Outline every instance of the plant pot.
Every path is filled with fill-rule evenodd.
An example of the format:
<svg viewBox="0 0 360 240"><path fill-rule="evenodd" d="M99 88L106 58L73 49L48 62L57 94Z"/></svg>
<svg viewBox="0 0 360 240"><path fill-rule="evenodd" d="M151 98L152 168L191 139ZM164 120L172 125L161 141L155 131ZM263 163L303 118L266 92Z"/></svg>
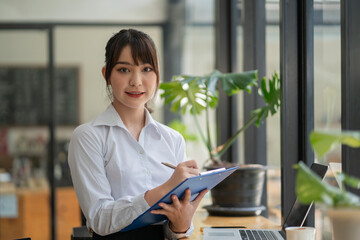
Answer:
<svg viewBox="0 0 360 240"><path fill-rule="evenodd" d="M245 216L258 215L266 208L261 205L261 200L264 184L266 169L264 166L255 164L249 164L247 165L240 165L238 169L223 181L216 186L211 190L212 204L211 206L205 206L204 208L208 210L209 214L214 215L229 215L238 216L240 215Z"/></svg>
<svg viewBox="0 0 360 240"><path fill-rule="evenodd" d="M352 240L360 238L360 208L334 208L326 210L329 217L332 227L333 240Z"/></svg>

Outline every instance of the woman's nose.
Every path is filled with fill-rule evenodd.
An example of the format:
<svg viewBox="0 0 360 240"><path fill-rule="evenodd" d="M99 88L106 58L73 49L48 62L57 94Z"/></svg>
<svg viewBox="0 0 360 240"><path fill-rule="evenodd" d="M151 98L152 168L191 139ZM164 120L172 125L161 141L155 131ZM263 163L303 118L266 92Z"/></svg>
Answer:
<svg viewBox="0 0 360 240"><path fill-rule="evenodd" d="M132 86L141 86L142 84L141 73L135 72L134 72L131 77L129 84Z"/></svg>

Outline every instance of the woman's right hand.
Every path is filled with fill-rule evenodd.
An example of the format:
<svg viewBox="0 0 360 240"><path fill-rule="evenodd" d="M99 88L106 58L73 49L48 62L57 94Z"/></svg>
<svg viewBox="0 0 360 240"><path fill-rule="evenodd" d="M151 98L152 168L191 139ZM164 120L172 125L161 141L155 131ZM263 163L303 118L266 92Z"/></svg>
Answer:
<svg viewBox="0 0 360 240"><path fill-rule="evenodd" d="M197 176L199 175L199 170L197 164L195 160L187 160L189 161L185 161L177 165L174 172L167 182L167 183L171 189L175 187L180 183L186 179L190 177Z"/></svg>
<svg viewBox="0 0 360 240"><path fill-rule="evenodd" d="M197 164L195 160L188 160L190 161L185 161L179 164L178 165L169 180L160 186L148 191L146 191L144 197L147 202L149 206L151 206L157 202L158 200L175 187L186 179L190 177L197 176L199 175L199 170Z"/></svg>

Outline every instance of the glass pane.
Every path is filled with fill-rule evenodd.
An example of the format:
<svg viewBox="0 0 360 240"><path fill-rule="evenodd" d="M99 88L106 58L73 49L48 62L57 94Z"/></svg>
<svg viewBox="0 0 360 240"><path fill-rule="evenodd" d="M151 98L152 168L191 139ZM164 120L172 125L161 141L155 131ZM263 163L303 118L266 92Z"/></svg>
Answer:
<svg viewBox="0 0 360 240"><path fill-rule="evenodd" d="M341 37L340 14L340 0L333 0L331 1L314 1L314 21L315 25L314 30L314 111L315 129L341 130ZM316 208L315 220L317 231L317 239L331 239L331 229L325 213L320 208ZM328 165L330 163L341 164L341 148L339 147L327 154L323 159L315 159L315 161ZM330 168L324 181L336 184L333 173Z"/></svg>
<svg viewBox="0 0 360 240"><path fill-rule="evenodd" d="M49 138L49 131L47 126L48 112L48 106L45 101L49 99L48 91L47 60L47 32L39 30L0 30L0 161L0 216L0 239L11 239L27 237L48 240L50 236L50 189L47 177L48 155L47 147Z"/></svg>
<svg viewBox="0 0 360 240"><path fill-rule="evenodd" d="M268 171L267 174L267 190L268 194L267 198L268 208L268 216L271 220L281 224L281 195L280 166L280 113L278 113L274 116L270 117L266 120L267 127L266 128L267 158ZM266 77L269 79L274 72L280 73L280 50L279 9L279 1L267 0L265 4L266 18L265 34L266 64ZM237 51L238 70L242 72L244 59L243 52L244 52L243 45L244 29L240 22L237 27ZM243 96L238 97L239 126L243 126L244 122L243 117ZM239 162L244 164L244 144L243 135L239 139L238 147L239 151ZM244 4L243 1L238 6L240 9L240 16L246 14L243 8ZM259 79L263 77L260 75Z"/></svg>
<svg viewBox="0 0 360 240"><path fill-rule="evenodd" d="M268 167L267 176L267 190L268 218L281 225L281 196L280 163L280 113L266 119L266 125L267 163ZM280 43L279 20L279 1L267 0L265 4L266 17L265 36L266 72L266 77L270 78L274 72L280 73ZM238 69L241 71L243 67L244 56L243 55L243 37L246 33L240 23L237 28L237 50ZM239 143L239 151L240 163L245 162L244 155L244 145L243 136L241 136ZM242 118L243 106L243 98L241 95L238 99L239 115L240 117L239 126L243 126L244 123ZM245 14L243 8L241 14ZM243 4L238 6L242 8ZM260 75L259 80L263 77Z"/></svg>
<svg viewBox="0 0 360 240"><path fill-rule="evenodd" d="M183 51L182 74L195 75L203 75L211 73L214 69L215 65L215 56L214 19L214 1L202 0L200 1L186 1L186 20ZM189 132L197 135L197 141L187 143L187 154L189 159L196 159L199 166L201 168L209 157L209 155L206 148L201 140L199 132L194 123L193 115L192 117L190 114L183 116L183 121L186 125ZM211 110L210 117L210 124L213 135L215 133L215 112ZM203 126L203 132L205 132L205 114L201 114L198 118L201 126ZM215 135L211 136L214 142L216 140Z"/></svg>
<svg viewBox="0 0 360 240"><path fill-rule="evenodd" d="M281 173L280 168L281 164L280 143L280 111L275 115L268 118L266 122L267 126L266 130L267 144L267 161L269 169L268 168L267 182L269 218L276 223L281 224ZM279 22L280 14L279 7L280 9L279 1L267 0L266 3L266 67L267 77L270 78L274 72L280 73L280 33Z"/></svg>

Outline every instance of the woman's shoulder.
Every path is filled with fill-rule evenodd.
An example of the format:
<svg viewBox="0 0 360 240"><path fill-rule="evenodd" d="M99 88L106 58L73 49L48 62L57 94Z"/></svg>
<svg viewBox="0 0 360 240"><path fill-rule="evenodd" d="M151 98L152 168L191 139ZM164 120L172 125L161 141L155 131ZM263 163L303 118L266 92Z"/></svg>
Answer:
<svg viewBox="0 0 360 240"><path fill-rule="evenodd" d="M89 122L80 125L75 128L73 132L72 138L87 138L96 139L99 134L98 130L96 128L92 123L93 122Z"/></svg>
<svg viewBox="0 0 360 240"><path fill-rule="evenodd" d="M89 121L88 123L84 123L79 125L74 129L74 133L79 133L77 134L85 133L92 130L92 126Z"/></svg>

